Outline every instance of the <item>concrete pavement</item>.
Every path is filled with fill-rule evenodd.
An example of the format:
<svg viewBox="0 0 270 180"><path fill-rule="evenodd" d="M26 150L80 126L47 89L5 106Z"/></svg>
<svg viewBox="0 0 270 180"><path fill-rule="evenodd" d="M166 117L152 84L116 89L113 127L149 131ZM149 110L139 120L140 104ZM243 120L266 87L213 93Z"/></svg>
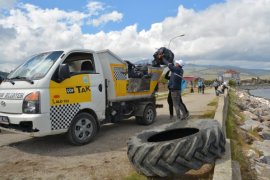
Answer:
<svg viewBox="0 0 270 180"><path fill-rule="evenodd" d="M204 114L206 111L212 109L208 105L211 101L215 99L216 95L215 94L214 89L206 89L204 94L199 94L196 92L187 94L182 97L183 101L185 104L190 113L191 117L191 118L195 118L199 116ZM157 111L158 115L161 114L168 114L168 119L169 117L169 109L167 101L167 98L164 99L157 102L159 104L163 104L164 107L162 109L158 109Z"/></svg>

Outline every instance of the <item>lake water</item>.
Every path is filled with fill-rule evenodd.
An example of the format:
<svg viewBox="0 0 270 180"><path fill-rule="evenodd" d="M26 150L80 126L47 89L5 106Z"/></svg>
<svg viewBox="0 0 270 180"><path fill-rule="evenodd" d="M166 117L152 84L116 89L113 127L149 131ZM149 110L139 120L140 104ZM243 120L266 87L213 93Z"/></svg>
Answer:
<svg viewBox="0 0 270 180"><path fill-rule="evenodd" d="M270 89L254 89L256 90L251 90L249 91L251 95L252 95L268 99L270 99Z"/></svg>

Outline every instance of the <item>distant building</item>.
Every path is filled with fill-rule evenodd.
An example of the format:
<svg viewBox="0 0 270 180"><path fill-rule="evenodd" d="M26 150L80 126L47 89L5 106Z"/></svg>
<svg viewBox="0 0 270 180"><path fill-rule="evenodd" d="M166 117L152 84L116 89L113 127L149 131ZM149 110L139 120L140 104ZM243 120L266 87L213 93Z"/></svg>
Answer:
<svg viewBox="0 0 270 180"><path fill-rule="evenodd" d="M184 76L183 79L186 80L187 84L187 87L190 88L191 88L190 91L192 94L194 91L195 83L196 79L197 81L199 77L191 76Z"/></svg>
<svg viewBox="0 0 270 180"><path fill-rule="evenodd" d="M198 77L192 76L184 76L183 78L188 82L194 81L198 79Z"/></svg>
<svg viewBox="0 0 270 180"><path fill-rule="evenodd" d="M229 69L231 70L226 70L223 74L223 81L227 81L228 82L229 80L233 80L234 81L238 84L240 84L240 73L234 70L233 70Z"/></svg>

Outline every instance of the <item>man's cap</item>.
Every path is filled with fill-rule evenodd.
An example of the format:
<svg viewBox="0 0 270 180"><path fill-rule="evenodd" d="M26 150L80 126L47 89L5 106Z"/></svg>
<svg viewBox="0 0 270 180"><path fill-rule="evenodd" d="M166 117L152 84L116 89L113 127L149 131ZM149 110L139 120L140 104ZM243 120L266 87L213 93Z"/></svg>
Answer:
<svg viewBox="0 0 270 180"><path fill-rule="evenodd" d="M179 64L180 66L184 66L184 61L182 60L175 60L175 64Z"/></svg>

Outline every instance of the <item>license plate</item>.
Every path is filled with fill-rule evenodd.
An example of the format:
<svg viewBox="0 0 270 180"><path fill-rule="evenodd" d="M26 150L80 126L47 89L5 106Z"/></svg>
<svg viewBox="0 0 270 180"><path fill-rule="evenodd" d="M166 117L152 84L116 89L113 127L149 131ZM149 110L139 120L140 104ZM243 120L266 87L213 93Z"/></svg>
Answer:
<svg viewBox="0 0 270 180"><path fill-rule="evenodd" d="M0 124L9 124L9 121L8 117L4 116L0 116Z"/></svg>

